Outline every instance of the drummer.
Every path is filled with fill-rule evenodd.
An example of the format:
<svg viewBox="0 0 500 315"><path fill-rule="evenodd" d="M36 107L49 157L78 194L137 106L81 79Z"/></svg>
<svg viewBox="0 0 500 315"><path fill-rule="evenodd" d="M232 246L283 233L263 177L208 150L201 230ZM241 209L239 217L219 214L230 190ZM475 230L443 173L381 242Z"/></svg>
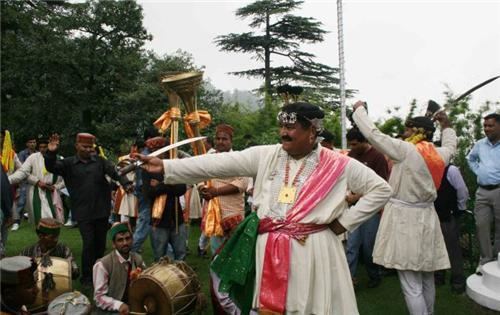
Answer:
<svg viewBox="0 0 500 315"><path fill-rule="evenodd" d="M117 222L111 228L109 233L114 249L107 255L97 261L93 268L93 284L95 289L94 296L95 303L98 309L95 314L129 314L128 297L128 289L132 276L145 268L145 266L141 256L135 253L130 251L133 241L128 222Z"/></svg>
<svg viewBox="0 0 500 315"><path fill-rule="evenodd" d="M0 314L29 314L25 306L34 303L39 290L37 286L36 275L37 266L32 258L20 256L6 257L0 261L1 299Z"/></svg>
<svg viewBox="0 0 500 315"><path fill-rule="evenodd" d="M37 226L36 231L38 238L38 242L35 244L24 248L19 255L36 258L40 258L41 265L45 267L50 266L50 257L57 257L67 259L71 262L72 274L72 279L77 279L79 275L79 268L73 256L71 249L62 243L58 242L61 227L61 223L52 218L41 218Z"/></svg>

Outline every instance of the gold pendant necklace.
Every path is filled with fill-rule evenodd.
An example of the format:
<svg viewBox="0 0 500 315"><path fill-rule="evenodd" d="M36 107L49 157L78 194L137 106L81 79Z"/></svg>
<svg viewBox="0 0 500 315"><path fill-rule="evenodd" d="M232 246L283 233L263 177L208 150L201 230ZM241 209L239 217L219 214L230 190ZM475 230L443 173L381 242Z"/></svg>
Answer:
<svg viewBox="0 0 500 315"><path fill-rule="evenodd" d="M284 183L280 190L278 198L278 202L286 204L290 204L294 203L296 197L297 187L297 182L300 175L305 167L306 158L302 163L296 175L295 176L291 186L288 186L289 174L290 168L289 161L289 157L288 157L285 169L285 174Z"/></svg>
<svg viewBox="0 0 500 315"><path fill-rule="evenodd" d="M280 190L278 198L278 202L286 204L291 204L295 201L296 187L294 187L282 186Z"/></svg>

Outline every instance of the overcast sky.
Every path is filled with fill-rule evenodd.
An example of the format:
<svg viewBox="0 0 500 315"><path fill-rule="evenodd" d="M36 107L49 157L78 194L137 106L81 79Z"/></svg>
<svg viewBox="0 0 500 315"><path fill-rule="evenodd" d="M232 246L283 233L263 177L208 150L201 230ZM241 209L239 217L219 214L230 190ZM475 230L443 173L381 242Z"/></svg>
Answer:
<svg viewBox="0 0 500 315"><path fill-rule="evenodd" d="M345 66L347 88L356 89L360 92L348 104L360 99L367 100L372 114L378 117L385 115L385 109L394 106L406 107L414 98L422 108L429 98L442 104L446 98L443 94L447 85L457 96L486 79L500 74L500 0L480 1L400 1L343 1ZM226 73L259 66L250 55L220 52L213 41L217 35L250 31L247 20L237 19L234 11L252 1L195 1L141 0L144 11L144 25L154 38L145 46L160 55L181 49L192 54L196 64L205 66L205 77L210 79L215 87L224 90L242 89L249 90L258 87L261 82L254 79L237 78ZM305 46L306 50L317 55L317 61L336 67L339 65L337 31L337 1L306 0L301 9L294 11L296 15L313 17L323 23L323 28L329 32L323 43ZM472 106L477 109L485 100L500 101L500 79L473 93Z"/></svg>

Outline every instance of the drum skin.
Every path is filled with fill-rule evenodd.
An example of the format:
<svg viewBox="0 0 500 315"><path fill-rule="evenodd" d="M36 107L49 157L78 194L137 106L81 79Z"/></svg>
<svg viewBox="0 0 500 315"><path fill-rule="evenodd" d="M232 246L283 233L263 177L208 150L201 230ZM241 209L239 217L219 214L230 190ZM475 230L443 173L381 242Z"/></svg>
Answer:
<svg viewBox="0 0 500 315"><path fill-rule="evenodd" d="M140 314L171 315L169 314L190 314L194 312L197 304L198 295L200 291L200 284L196 274L185 262L176 262L172 263L168 259L162 258L159 262L146 269L130 284L129 293L129 305L131 313Z"/></svg>
<svg viewBox="0 0 500 315"><path fill-rule="evenodd" d="M48 307L47 312L48 315L85 315L90 314L91 310L91 304L89 300L86 296L81 293L77 291L65 293L51 301Z"/></svg>
<svg viewBox="0 0 500 315"><path fill-rule="evenodd" d="M48 267L42 267L40 264L40 258L35 258L38 265L37 274L38 274L37 285L39 291L34 303L28 307L30 312L39 312L47 309L49 303L57 297L64 293L72 291L71 262L67 259L56 257L49 257L53 264ZM55 284L55 288L50 290L45 295L42 291L42 285L44 278L45 280L46 273L51 273Z"/></svg>

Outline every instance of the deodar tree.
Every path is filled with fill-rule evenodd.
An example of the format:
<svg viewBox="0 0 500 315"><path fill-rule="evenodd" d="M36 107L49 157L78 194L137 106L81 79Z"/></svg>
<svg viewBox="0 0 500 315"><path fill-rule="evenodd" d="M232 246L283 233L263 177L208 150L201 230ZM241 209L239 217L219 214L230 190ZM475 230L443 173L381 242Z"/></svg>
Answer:
<svg viewBox="0 0 500 315"><path fill-rule="evenodd" d="M299 8L303 1L289 0L260 0L241 8L236 11L236 17L250 19L249 25L254 31L237 34L233 33L219 36L214 40L222 51L245 53L251 54L254 59L262 62L262 67L253 69L235 71L231 73L239 76L256 77L264 79L263 89L266 100L266 107L270 106L270 98L275 91L275 87L283 84L300 85L304 87L304 95L320 104L331 104L336 98L338 90L335 85L339 82L335 76L337 69L315 61L315 55L311 53L301 50L301 44L319 43L323 41L326 31L321 28L322 24L311 17L304 17L291 14L292 11Z"/></svg>

